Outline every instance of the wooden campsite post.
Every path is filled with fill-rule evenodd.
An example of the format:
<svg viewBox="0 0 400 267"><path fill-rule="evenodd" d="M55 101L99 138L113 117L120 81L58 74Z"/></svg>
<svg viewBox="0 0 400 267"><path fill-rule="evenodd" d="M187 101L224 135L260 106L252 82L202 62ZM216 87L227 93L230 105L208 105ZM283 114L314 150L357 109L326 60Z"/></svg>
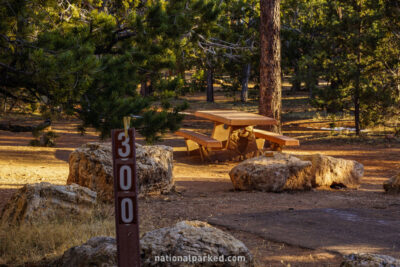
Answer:
<svg viewBox="0 0 400 267"><path fill-rule="evenodd" d="M135 132L133 128L127 130L112 130L112 137L113 168L114 180L115 215L117 244L118 264L119 267L140 267L139 229L137 197L137 183L136 168L135 145Z"/></svg>

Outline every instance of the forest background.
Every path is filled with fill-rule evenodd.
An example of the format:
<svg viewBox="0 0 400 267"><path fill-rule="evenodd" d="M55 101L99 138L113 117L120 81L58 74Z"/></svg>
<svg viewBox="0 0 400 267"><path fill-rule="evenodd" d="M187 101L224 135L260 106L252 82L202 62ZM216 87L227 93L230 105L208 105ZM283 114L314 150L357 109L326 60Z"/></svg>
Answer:
<svg viewBox="0 0 400 267"><path fill-rule="evenodd" d="M210 0L164 1L157 0L139 1L122 0L118 1L80 0L41 1L3 0L0 9L0 91L2 110L6 111L22 105L29 112L39 112L46 118L61 114L77 116L82 122L80 129L83 133L87 127L94 127L106 138L112 129L122 126L122 117L131 114L143 116L133 124L149 143L156 141L168 130L176 131L183 117L180 112L187 108L186 103L170 101L191 92L205 91L208 101L214 101L214 85L221 86L228 96L240 92L242 102L258 100L260 93L260 30L260 1L244 0L214 1ZM281 76L290 80L293 91L307 90L311 105L333 116L346 113L353 117L357 136L366 127L385 123L399 116L400 77L400 4L393 0L283 0L275 1L280 7Z"/></svg>

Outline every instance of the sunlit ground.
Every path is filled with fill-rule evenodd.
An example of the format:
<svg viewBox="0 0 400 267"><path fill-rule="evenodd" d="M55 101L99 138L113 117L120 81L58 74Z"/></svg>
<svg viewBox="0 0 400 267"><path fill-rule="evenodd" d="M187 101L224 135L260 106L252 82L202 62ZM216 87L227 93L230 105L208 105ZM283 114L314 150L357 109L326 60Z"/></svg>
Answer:
<svg viewBox="0 0 400 267"><path fill-rule="evenodd" d="M245 209L249 203L261 203L266 196L270 200L263 204L265 209L294 207L297 209L318 207L313 202L322 202L322 206L351 204L370 200L378 205L394 203L395 199L381 195L383 182L400 170L400 145L397 141L388 143L383 139L369 139L365 142L360 142L342 132L341 136L317 129L331 123L326 117L310 116L316 112L306 105L304 96L290 96L284 98L284 103L294 101L301 106L291 105L284 109L291 119L284 123L284 133L300 139L302 145L297 148L287 148L284 152L296 154L316 153L356 160L364 164L365 173L361 188L357 191L346 191L337 193L332 191L311 192L299 195L252 193L233 193L228 173L238 162L229 162L202 164L197 154L187 157L184 139L169 133L162 143L173 146L175 154L174 177L177 182L177 187L186 196L175 200L156 200L144 203L144 219L149 227L166 226L179 219L194 219L200 217L213 208L216 213ZM0 209L15 190L26 183L47 182L55 184L65 184L69 173L68 158L71 151L83 144L92 141L100 141L93 129L84 136L80 136L76 130L78 121L59 121L51 127L59 135L54 148L31 147L27 145L32 138L31 133L13 133L0 131L0 200ZM340 259L337 255L322 251L312 251L296 247L287 246L258 237L245 232L232 232L250 248L260 266L264 266L280 264L296 266L318 266L322 263L332 263L336 266ZM204 103L205 97L203 93L186 96L191 104L190 112L201 109L240 109L255 113L257 109L257 101L244 105L232 102L221 94L216 94L216 103ZM210 134L213 124L203 120L185 120L182 127ZM352 120L345 118L338 123L352 127ZM159 212L157 207L168 212L165 218L158 218ZM232 201L240 199L242 206L232 205ZM206 206L202 212L198 210L202 202ZM372 245L367 250L380 251ZM248 207L257 208L253 204ZM143 144L143 138L138 138Z"/></svg>

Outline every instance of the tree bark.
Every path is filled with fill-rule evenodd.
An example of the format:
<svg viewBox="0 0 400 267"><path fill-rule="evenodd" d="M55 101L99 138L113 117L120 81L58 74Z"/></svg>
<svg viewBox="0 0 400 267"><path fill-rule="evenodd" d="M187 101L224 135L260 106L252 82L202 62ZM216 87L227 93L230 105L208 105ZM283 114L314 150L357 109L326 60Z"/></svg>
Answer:
<svg viewBox="0 0 400 267"><path fill-rule="evenodd" d="M357 73L355 79L354 94L353 98L354 102L354 118L356 135L359 136L360 134L360 81L361 69L360 71L361 57L360 46L358 46L357 49Z"/></svg>
<svg viewBox="0 0 400 267"><path fill-rule="evenodd" d="M244 66L243 73L242 83L241 98L241 102L245 103L246 102L248 101L248 83L250 76L251 66L252 65L248 63Z"/></svg>
<svg viewBox="0 0 400 267"><path fill-rule="evenodd" d="M361 65L361 21L359 21L358 24L358 29L357 48L356 46L357 52L357 71L355 79L355 84L353 100L354 100L354 113L355 125L356 135L359 136L360 134L360 87ZM360 17L361 15L361 11L362 9L361 4L357 6L357 10L359 14Z"/></svg>
<svg viewBox="0 0 400 267"><path fill-rule="evenodd" d="M291 90L292 92L296 92L301 90L301 82L299 78L298 77L299 68L298 66L298 62L296 62L294 69L294 77L292 81L292 85Z"/></svg>
<svg viewBox="0 0 400 267"><path fill-rule="evenodd" d="M207 70L207 102L214 102L214 86L213 88L214 76L213 70L210 66Z"/></svg>
<svg viewBox="0 0 400 267"><path fill-rule="evenodd" d="M146 85L146 81L142 81L140 85L140 92L141 96L146 96L146 90L147 92Z"/></svg>
<svg viewBox="0 0 400 267"><path fill-rule="evenodd" d="M140 89L140 93L143 97L150 96L152 94L153 90L151 82L151 80L145 80L147 81L142 81L141 84Z"/></svg>
<svg viewBox="0 0 400 267"><path fill-rule="evenodd" d="M281 133L281 55L280 32L280 0L260 0L261 12L260 34L261 38L260 46L261 50L260 65L260 90L259 113L262 115L274 118L278 121L278 125L272 125L265 128L271 131Z"/></svg>
<svg viewBox="0 0 400 267"><path fill-rule="evenodd" d="M356 81L354 96L354 103L355 113L354 111L355 125L356 135L360 135L360 98L359 96L360 88L359 78L357 78Z"/></svg>
<svg viewBox="0 0 400 267"><path fill-rule="evenodd" d="M4 96L4 101L3 112L6 113L7 107L7 96Z"/></svg>

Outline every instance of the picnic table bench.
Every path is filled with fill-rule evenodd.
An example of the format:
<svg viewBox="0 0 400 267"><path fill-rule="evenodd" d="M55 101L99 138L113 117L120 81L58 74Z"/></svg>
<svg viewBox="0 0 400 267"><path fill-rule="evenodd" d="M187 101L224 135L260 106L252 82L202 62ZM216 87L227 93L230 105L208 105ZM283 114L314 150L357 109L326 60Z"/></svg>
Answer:
<svg viewBox="0 0 400 267"><path fill-rule="evenodd" d="M299 140L291 137L281 135L277 133L272 132L258 129L253 129L255 137L259 140L264 140L262 141L268 140L271 144L271 149L275 151L280 151L286 146L299 146L300 144ZM257 143L260 149L264 147L264 142L259 141L261 142Z"/></svg>
<svg viewBox="0 0 400 267"><path fill-rule="evenodd" d="M238 154L243 155L247 153L252 153L260 151L264 149L265 141L268 141L271 145L271 150L280 151L286 146L299 146L299 140L271 132L254 128L254 126L271 125L277 124L277 121L271 118L255 114L245 112L230 110L207 110L203 111L198 111L193 114L197 117L204 118L214 122L214 126L211 137L203 134L188 130L183 129L174 133L185 139L188 153L198 149L203 162L205 158L210 159L210 155L215 151L234 151Z"/></svg>
<svg viewBox="0 0 400 267"><path fill-rule="evenodd" d="M202 161L204 161L204 157L208 157L209 155L208 151L211 149L222 149L223 147L222 142L215 139L202 134L187 130L180 130L174 133L185 138L188 154L191 151L198 149L200 150L200 154Z"/></svg>

